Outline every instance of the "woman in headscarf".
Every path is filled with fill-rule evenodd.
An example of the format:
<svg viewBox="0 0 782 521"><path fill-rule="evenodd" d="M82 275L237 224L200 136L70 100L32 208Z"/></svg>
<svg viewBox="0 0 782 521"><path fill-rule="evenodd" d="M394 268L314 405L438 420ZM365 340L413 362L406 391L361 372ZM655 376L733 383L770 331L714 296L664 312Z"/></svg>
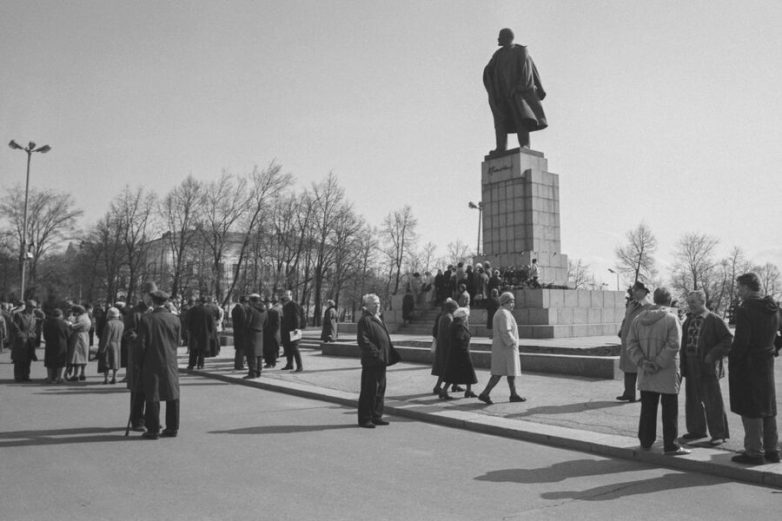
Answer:
<svg viewBox="0 0 782 521"><path fill-rule="evenodd" d="M510 393L510 402L523 402L527 399L518 394L515 385L515 378L521 376L521 369L519 353L519 339L518 328L515 318L512 313L515 305L515 295L510 292L504 292L499 296L500 308L493 317L493 331L491 361L491 377L484 390L477 398L489 405L493 403L489 394L503 376L507 377Z"/></svg>
<svg viewBox="0 0 782 521"><path fill-rule="evenodd" d="M45 349L44 362L47 369L47 377L44 383L63 383L62 371L66 363L68 352L68 341L70 332L68 324L63 318L63 313L60 309L56 308L47 313L43 324L42 331L45 343Z"/></svg>
<svg viewBox="0 0 782 521"><path fill-rule="evenodd" d="M110 383L115 385L117 371L120 367L121 351L121 343L124 330L124 324L120 317L120 310L114 307L108 309L106 317L107 319L100 338L98 353L98 372L104 373L104 384L109 383L108 376L110 369L112 372L112 377Z"/></svg>
<svg viewBox="0 0 782 521"><path fill-rule="evenodd" d="M471 337L469 329L469 308L462 307L453 312L454 319L449 327L450 347L444 379L445 383L440 394L440 399L447 400L452 399L447 391L449 385L466 384L465 398L476 397L471 388L472 384L478 383L471 358L469 346Z"/></svg>
<svg viewBox="0 0 782 521"><path fill-rule="evenodd" d="M68 381L86 381L85 368L89 358L89 331L91 327L91 322L85 308L79 305L72 306L73 321L70 325L69 351L70 355L69 361L73 368L73 374Z"/></svg>

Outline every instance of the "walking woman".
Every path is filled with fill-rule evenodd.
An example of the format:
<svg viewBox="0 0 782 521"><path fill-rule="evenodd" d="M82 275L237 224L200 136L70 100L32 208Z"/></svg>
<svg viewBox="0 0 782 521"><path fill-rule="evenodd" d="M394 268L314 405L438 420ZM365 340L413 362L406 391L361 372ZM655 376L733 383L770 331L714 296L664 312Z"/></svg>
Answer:
<svg viewBox="0 0 782 521"><path fill-rule="evenodd" d="M124 324L120 317L119 309L112 307L107 312L107 320L105 326L99 339L98 360L98 372L104 373L104 385L109 383L108 376L110 369L112 372L111 384L116 384L116 375L117 371L120 367L121 351L121 343L124 330Z"/></svg>
<svg viewBox="0 0 782 521"><path fill-rule="evenodd" d="M470 344L471 334L469 330L469 318L470 312L469 308L462 307L457 309L454 313L453 323L449 326L450 348L444 379L445 383L439 397L444 400L452 399L447 391L449 385L466 384L464 398L473 398L478 396L472 392L471 387L477 380L470 354Z"/></svg>

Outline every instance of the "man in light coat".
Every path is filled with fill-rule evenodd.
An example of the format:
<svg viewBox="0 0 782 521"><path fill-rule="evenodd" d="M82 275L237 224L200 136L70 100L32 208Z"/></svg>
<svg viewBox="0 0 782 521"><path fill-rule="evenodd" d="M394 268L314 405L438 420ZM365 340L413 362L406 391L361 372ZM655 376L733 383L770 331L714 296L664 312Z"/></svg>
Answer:
<svg viewBox="0 0 782 521"><path fill-rule="evenodd" d="M641 281L636 281L634 285L629 289L630 297L626 305L625 316L622 323L619 334L621 343L619 365L620 370L624 372L624 389L623 394L616 397L616 399L621 401L636 402L637 368L627 353L629 331L635 317L644 310L652 306L652 303L649 297L649 290Z"/></svg>
<svg viewBox="0 0 782 521"><path fill-rule="evenodd" d="M518 328L515 318L511 312L515 305L515 298L512 292L504 292L499 296L500 307L493 317L493 328L491 362L491 377L484 390L477 398L489 405L493 403L489 394L503 376L506 376L510 391L510 402L523 402L527 400L516 392L515 378L521 375Z"/></svg>
<svg viewBox="0 0 782 521"><path fill-rule="evenodd" d="M707 427L711 437L710 444L717 445L723 443L729 436L728 424L719 382L724 375L723 358L729 353L733 336L722 319L707 309L705 301L705 293L700 290L689 292L687 299L689 314L682 327L681 362L681 372L685 382L685 410L687 433L681 437L686 440L705 438Z"/></svg>
<svg viewBox="0 0 782 521"><path fill-rule="evenodd" d="M662 402L663 443L665 455L680 455L689 454L688 450L680 447L677 442L678 430L678 396L681 378L679 373L678 354L681 342L681 327L676 313L670 308L672 294L665 288L656 288L653 298L654 305L640 313L633 321L630 328L628 342L628 354L638 368L638 387L641 392L641 411L638 434L642 449L649 450L656 439L657 410L658 403Z"/></svg>

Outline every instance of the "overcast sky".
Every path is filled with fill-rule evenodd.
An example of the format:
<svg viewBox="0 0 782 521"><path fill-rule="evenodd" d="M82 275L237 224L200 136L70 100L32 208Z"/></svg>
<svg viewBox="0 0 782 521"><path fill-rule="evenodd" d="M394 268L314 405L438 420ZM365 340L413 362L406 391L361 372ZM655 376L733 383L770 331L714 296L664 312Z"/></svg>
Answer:
<svg viewBox="0 0 782 521"><path fill-rule="evenodd" d="M599 279L613 283L614 252L626 232L644 220L660 240L660 261L668 262L676 240L685 232L706 232L719 238L721 255L738 244L756 261L782 263L782 196L779 167L782 162L782 59L782 2L774 1L433 1L220 1L158 2L5 0L0 10L0 139L52 145L50 154L33 156L31 185L70 191L85 213L84 226L98 219L125 184L149 186L162 195L189 174L206 181L226 170L241 174L275 160L304 187L334 171L361 215L378 226L386 214L409 203L418 219L421 240L436 242L442 255L457 238L475 248L478 215L466 203L480 199L480 164L493 143L492 120L481 78L501 27L510 26L535 59L548 96L544 102L550 128L532 135L532 147L547 155L550 170L560 175L563 253L589 262ZM24 153L0 148L0 184L24 183Z"/></svg>

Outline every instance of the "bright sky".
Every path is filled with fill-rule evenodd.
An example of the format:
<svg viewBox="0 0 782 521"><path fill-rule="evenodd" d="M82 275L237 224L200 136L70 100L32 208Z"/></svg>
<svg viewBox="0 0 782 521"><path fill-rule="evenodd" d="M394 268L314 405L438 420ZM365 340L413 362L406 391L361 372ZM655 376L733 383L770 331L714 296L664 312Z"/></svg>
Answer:
<svg viewBox="0 0 782 521"><path fill-rule="evenodd" d="M419 221L421 240L438 243L440 255L457 239L475 247L478 215L466 205L480 197L480 164L493 143L492 119L480 76L495 48L498 29L509 26L534 57L548 96L544 102L550 128L532 135L532 147L547 155L550 170L560 175L563 253L589 263L599 279L613 283L614 247L643 219L658 237L661 261L668 262L674 244L685 231L705 232L721 238L720 254L739 244L755 261L782 264L782 196L778 172L782 159L782 61L782 2L774 1L488 1L214 1L162 2L6 0L0 11L0 139L52 145L50 154L33 156L31 185L71 191L85 213L84 226L96 221L125 184L150 186L162 195L189 174L204 180L218 176L223 169L241 174L275 159L304 186L334 171L359 212L378 226L386 214L409 203ZM25 154L0 148L0 184L24 183Z"/></svg>

